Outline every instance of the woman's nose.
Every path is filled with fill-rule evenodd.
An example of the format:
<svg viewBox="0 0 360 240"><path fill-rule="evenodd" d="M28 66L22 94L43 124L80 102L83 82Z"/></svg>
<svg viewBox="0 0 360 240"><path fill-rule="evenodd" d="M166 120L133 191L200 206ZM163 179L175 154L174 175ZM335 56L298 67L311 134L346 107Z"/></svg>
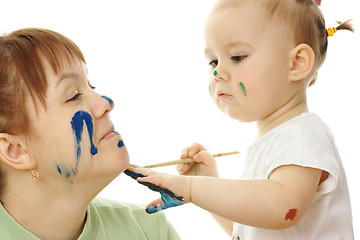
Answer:
<svg viewBox="0 0 360 240"><path fill-rule="evenodd" d="M95 118L100 118L108 113L113 110L114 106L114 103L112 99L106 96L97 94L95 104L93 104L92 109L93 107L92 111Z"/></svg>

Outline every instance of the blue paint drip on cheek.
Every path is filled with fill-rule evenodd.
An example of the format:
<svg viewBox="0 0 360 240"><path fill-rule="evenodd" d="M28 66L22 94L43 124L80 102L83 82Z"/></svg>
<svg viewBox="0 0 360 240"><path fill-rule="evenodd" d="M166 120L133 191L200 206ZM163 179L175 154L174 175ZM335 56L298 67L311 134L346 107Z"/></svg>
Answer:
<svg viewBox="0 0 360 240"><path fill-rule="evenodd" d="M105 99L109 102L110 106L114 105L113 104L113 100L110 98L106 96L103 96L101 97Z"/></svg>
<svg viewBox="0 0 360 240"><path fill-rule="evenodd" d="M79 162L81 154L81 140L83 131L83 127L84 123L86 124L88 131L91 147L90 151L92 155L93 155L97 154L98 150L95 146L93 142L93 125L92 118L90 114L84 111L79 111L74 114L74 115L72 119L71 124L75 139L76 153L76 169L77 171L77 166Z"/></svg>

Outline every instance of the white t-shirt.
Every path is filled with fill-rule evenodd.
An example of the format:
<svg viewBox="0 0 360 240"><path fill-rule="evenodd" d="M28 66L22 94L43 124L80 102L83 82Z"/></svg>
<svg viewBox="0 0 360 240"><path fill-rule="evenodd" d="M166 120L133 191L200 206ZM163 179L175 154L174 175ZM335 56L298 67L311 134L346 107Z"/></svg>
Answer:
<svg viewBox="0 0 360 240"><path fill-rule="evenodd" d="M312 203L305 215L293 226L289 228L281 230L271 230L251 227L234 222L233 240L281 240L285 239L298 240L336 240L340 239L349 240L354 239L350 201L346 177L337 148L330 130L324 122L316 115L312 113L305 113L273 129L249 146L247 150L247 156L245 160L241 175L241 179L267 179L274 169L280 166L287 165L297 165L305 167L310 167L323 170L329 173L329 177L318 188L316 194Z"/></svg>

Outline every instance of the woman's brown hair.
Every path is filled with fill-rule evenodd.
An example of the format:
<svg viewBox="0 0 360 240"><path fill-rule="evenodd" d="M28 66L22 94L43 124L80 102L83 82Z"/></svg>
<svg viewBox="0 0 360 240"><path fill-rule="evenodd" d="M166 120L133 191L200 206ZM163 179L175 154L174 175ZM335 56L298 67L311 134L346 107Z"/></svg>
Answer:
<svg viewBox="0 0 360 240"><path fill-rule="evenodd" d="M44 61L47 61L56 75L64 63L64 59L69 61L72 58L76 58L81 61L85 62L83 55L78 47L68 38L56 32L50 30L33 28L26 29L21 29L0 37L0 132L12 134L28 134L28 119L25 107L25 97L28 93L34 101L37 97L45 108L46 106L45 102L47 86L47 81L43 65Z"/></svg>
<svg viewBox="0 0 360 240"><path fill-rule="evenodd" d="M23 135L27 137L30 135L29 122L25 103L27 96L31 96L36 109L36 98L40 101L46 110L46 101L47 81L43 63L47 62L51 67L56 75L66 61L70 62L74 58L85 63L84 56L76 44L66 37L56 32L50 30L34 28L27 28L18 30L6 35L0 36L0 133L16 134ZM5 187L4 178L4 172L0 169L0 196Z"/></svg>

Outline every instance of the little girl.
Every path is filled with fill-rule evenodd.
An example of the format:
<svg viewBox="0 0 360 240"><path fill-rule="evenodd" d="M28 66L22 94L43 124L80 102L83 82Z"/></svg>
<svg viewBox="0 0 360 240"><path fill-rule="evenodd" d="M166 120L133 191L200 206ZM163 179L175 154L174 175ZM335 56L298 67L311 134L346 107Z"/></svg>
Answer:
<svg viewBox="0 0 360 240"><path fill-rule="evenodd" d="M183 203L190 202L212 213L221 226L236 239L354 239L349 194L344 170L331 132L325 123L315 114L308 111L306 95L307 88L315 83L318 70L325 58L328 38L341 29L353 30L347 21L336 28L326 29L324 19L318 5L320 1L306 0L219 0L208 18L205 30L206 49L205 54L210 64L210 93L215 103L221 110L232 118L245 122L256 121L258 129L258 139L248 147L247 154L240 180L219 179L215 159L201 144L195 144L183 150L181 158L193 158L195 163L178 166L179 173L187 176L178 176L157 173L147 169L132 167L127 170L137 174L139 182L147 185L152 184L173 192L177 198L183 196ZM154 211L177 205L177 201L170 201L164 196L148 205L148 209Z"/></svg>

